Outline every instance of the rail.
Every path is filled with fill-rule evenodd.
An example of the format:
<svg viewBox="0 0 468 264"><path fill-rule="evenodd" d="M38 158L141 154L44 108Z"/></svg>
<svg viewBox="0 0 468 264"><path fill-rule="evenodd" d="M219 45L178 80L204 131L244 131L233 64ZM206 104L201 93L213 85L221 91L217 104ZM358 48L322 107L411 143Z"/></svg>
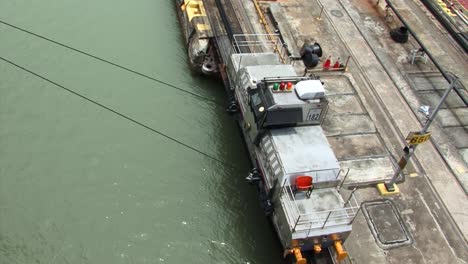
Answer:
<svg viewBox="0 0 468 264"><path fill-rule="evenodd" d="M284 185L282 191L282 197L281 202L283 203L285 210L284 210L292 231L294 232L307 231L307 236L314 230L324 229L325 227L329 227L352 224L360 208L360 206L354 194L355 189L351 193L346 201L341 204L342 208L332 209L333 210L316 211L308 213L301 213L298 206L298 203L295 198L291 185Z"/></svg>
<svg viewBox="0 0 468 264"><path fill-rule="evenodd" d="M238 53L246 53L241 51L247 46L253 52L263 52L271 50L277 54L281 63L289 63L289 58L287 54L287 50L281 40L279 34L233 34L233 40L234 50Z"/></svg>
<svg viewBox="0 0 468 264"><path fill-rule="evenodd" d="M398 18L401 23L407 28L408 32L412 35L414 39L421 47L432 62L441 73L448 83L452 82L456 76L453 76L442 67L434 57L431 52L430 52L419 38L419 37L412 29L406 21L398 11L398 10L393 4L391 0L385 0L387 5L394 13ZM454 87L454 90L466 106L468 106L468 99L465 98L466 88L460 83L461 87L458 86ZM468 51L468 46L465 39L464 45L461 44L465 51ZM427 0L422 0L426 6L430 5ZM442 16L438 20L442 22ZM458 40L455 35L451 35Z"/></svg>
<svg viewBox="0 0 468 264"><path fill-rule="evenodd" d="M263 13L257 0L254 0L253 2L261 23L263 25L269 39L271 40L275 39L271 36L275 36L274 35ZM287 63L288 58L289 59L287 51L285 52L280 52L280 49L284 49L284 45L281 45L281 47L275 46L274 48L274 52L278 54L282 63Z"/></svg>
<svg viewBox="0 0 468 264"><path fill-rule="evenodd" d="M317 185L321 183L333 182L338 180L344 170L340 169L324 169L322 170L307 171L301 172L295 172L295 175L303 175L310 176L313 178L313 182ZM286 185L289 183L284 184Z"/></svg>

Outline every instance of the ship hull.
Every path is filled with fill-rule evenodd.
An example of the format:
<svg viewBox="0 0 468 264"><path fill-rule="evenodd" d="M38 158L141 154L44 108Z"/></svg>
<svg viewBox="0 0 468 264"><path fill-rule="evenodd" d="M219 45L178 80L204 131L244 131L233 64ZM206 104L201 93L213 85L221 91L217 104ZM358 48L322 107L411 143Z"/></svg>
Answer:
<svg viewBox="0 0 468 264"><path fill-rule="evenodd" d="M205 9L201 0L188 0L186 1L177 1L176 5L178 18L185 44L187 48L189 64L193 72L208 75L215 75L218 71L214 58L214 54L212 44L212 33L209 21L206 15Z"/></svg>

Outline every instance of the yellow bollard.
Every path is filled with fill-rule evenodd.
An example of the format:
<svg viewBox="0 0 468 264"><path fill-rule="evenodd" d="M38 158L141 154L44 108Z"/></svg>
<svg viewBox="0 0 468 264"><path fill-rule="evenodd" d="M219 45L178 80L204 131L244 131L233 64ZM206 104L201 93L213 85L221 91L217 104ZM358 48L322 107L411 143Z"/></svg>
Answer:
<svg viewBox="0 0 468 264"><path fill-rule="evenodd" d="M316 243L313 247L315 253L317 254L321 252L322 250L321 245L317 244Z"/></svg>
<svg viewBox="0 0 468 264"><path fill-rule="evenodd" d="M298 247L291 249L286 249L283 254L283 258L287 258L285 257L290 254L294 254L294 256L296 260L295 264L307 264L307 259L302 257L302 252L301 254L300 248L296 248Z"/></svg>
<svg viewBox="0 0 468 264"><path fill-rule="evenodd" d="M334 246L337 254L337 260L339 261L344 260L347 256L348 258L348 253L344 250L342 244L340 240L338 240L334 242Z"/></svg>
<svg viewBox="0 0 468 264"><path fill-rule="evenodd" d="M334 241L334 247L337 254L337 260L339 261L343 260L348 257L348 253L344 250L342 243L342 242L337 234L333 234L329 237Z"/></svg>
<svg viewBox="0 0 468 264"><path fill-rule="evenodd" d="M307 264L307 260L306 259L302 257L302 252L301 254L300 248L294 248L293 251L296 261L296 264Z"/></svg>

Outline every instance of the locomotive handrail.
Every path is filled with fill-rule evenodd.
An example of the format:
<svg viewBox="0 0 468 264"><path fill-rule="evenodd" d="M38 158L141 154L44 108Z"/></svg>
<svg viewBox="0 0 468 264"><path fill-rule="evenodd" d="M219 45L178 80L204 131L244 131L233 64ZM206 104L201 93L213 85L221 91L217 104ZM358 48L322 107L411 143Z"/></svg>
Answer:
<svg viewBox="0 0 468 264"><path fill-rule="evenodd" d="M293 232L302 231L308 231L308 233L313 230L333 226L346 225L351 224L358 212L360 206L353 192L349 197L347 201L342 204L343 208L340 208L328 210L318 211L310 213L300 213L291 185L285 185L283 188L283 195L285 208L285 213L291 228Z"/></svg>
<svg viewBox="0 0 468 264"><path fill-rule="evenodd" d="M293 174L294 176L299 175L307 175L312 177L314 182L317 183L326 182L319 180L324 177L327 177L322 174L323 175L319 175L320 172L332 172L333 176L334 174L334 179L332 180L336 180L339 178L341 171L341 169L337 168L333 169L323 169L319 170L307 171L296 172ZM292 178L293 176L288 177L291 179L288 183L287 181L282 185L292 185L293 183Z"/></svg>
<svg viewBox="0 0 468 264"><path fill-rule="evenodd" d="M289 59L285 51L284 45L281 40L279 34L233 34L232 44L236 53L246 53L241 51L241 47L258 48L267 50L268 48L273 50L279 57L280 62L285 63L287 62L286 59Z"/></svg>

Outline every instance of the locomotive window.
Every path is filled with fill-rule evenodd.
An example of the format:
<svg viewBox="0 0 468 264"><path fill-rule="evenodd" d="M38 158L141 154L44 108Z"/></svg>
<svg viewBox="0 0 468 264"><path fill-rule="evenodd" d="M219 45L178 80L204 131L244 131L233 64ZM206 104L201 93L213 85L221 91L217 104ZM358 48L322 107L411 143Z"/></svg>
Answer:
<svg viewBox="0 0 468 264"><path fill-rule="evenodd" d="M298 123L302 121L302 109L300 108L288 108L284 109L272 111L269 111L267 115L267 119L265 123L265 125L281 125L294 124Z"/></svg>
<svg viewBox="0 0 468 264"><path fill-rule="evenodd" d="M255 122L259 122L264 115L265 113L265 108L261 98L259 94L258 93L254 93L250 95L250 103L251 109L254 115Z"/></svg>
<svg viewBox="0 0 468 264"><path fill-rule="evenodd" d="M261 99L258 93L256 93L251 95L251 106L254 107L261 105L262 103Z"/></svg>

